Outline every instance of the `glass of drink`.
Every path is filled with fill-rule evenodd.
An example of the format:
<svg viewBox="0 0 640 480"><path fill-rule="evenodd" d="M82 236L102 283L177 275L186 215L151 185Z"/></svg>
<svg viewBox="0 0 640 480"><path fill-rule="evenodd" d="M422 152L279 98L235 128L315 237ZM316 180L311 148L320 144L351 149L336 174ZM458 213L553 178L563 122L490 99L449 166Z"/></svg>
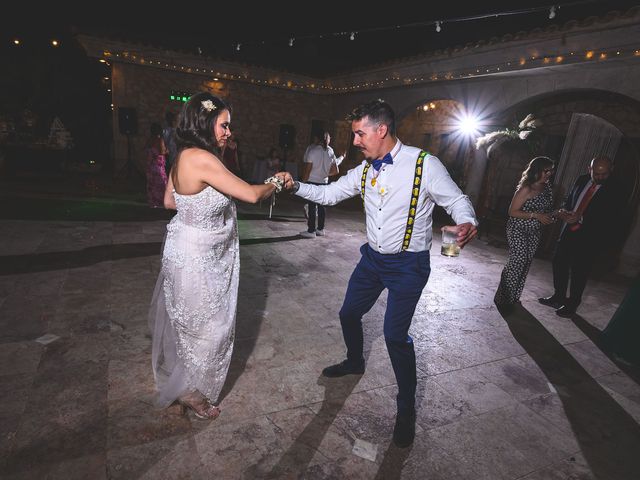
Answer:
<svg viewBox="0 0 640 480"><path fill-rule="evenodd" d="M453 231L443 228L442 231L442 235L441 254L447 256L451 257L455 257L459 256L460 252L460 247L456 244L457 232Z"/></svg>

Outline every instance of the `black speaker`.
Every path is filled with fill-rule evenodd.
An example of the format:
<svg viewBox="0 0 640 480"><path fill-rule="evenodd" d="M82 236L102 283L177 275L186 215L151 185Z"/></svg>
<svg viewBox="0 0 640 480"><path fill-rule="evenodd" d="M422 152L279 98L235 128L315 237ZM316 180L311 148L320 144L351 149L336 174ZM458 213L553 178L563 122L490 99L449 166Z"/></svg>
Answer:
<svg viewBox="0 0 640 480"><path fill-rule="evenodd" d="M290 148L294 145L295 137L295 128L291 125L281 124L279 134L279 146L282 148Z"/></svg>
<svg viewBox="0 0 640 480"><path fill-rule="evenodd" d="M132 134L137 134L137 113L135 108L123 107L119 107L118 112L118 119L119 129L120 133L125 135Z"/></svg>

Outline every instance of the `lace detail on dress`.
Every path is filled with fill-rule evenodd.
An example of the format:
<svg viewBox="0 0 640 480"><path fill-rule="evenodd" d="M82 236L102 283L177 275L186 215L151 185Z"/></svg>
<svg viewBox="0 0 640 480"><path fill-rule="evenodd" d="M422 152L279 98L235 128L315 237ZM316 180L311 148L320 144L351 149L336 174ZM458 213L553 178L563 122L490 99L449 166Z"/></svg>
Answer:
<svg viewBox="0 0 640 480"><path fill-rule="evenodd" d="M212 188L208 187L198 194L187 196L174 193L178 212L168 226L162 261L162 293L168 325L164 326L168 333L158 331L158 318L155 322L154 334L176 337L173 342L168 341L154 342L154 370L169 371L169 378L163 383L161 375L157 385L162 398L169 399L175 395L174 399L185 392L162 392L163 386L172 386L171 376L181 375L180 385L199 390L212 402L216 401L225 380L231 357L233 345L238 286L239 254L235 202ZM163 360L172 356L180 367L169 365ZM156 343L160 344L161 352L156 352ZM168 356L166 350L175 349ZM162 314L163 308L157 308Z"/></svg>

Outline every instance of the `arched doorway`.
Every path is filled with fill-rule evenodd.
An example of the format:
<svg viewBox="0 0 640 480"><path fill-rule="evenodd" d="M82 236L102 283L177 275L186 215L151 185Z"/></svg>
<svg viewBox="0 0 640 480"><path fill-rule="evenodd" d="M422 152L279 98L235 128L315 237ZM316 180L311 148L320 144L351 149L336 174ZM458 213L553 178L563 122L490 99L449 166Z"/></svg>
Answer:
<svg viewBox="0 0 640 480"><path fill-rule="evenodd" d="M472 153L470 147L472 142L470 137L461 133L459 121L465 110L463 104L455 100L443 99L429 99L420 103L407 115L398 121L397 129L399 137L403 143L421 148L438 157L447 168L453 179L462 187L464 180L464 172L467 156Z"/></svg>
<svg viewBox="0 0 640 480"><path fill-rule="evenodd" d="M622 266L636 265L630 268L637 270L640 257L640 247L637 240L640 239L640 225L638 221L638 206L640 195L640 103L622 95L605 91L585 90L559 91L534 97L511 107L500 114L500 118L505 126L517 125L520 120L531 113L542 124L537 128L538 139L529 155L547 155L556 161L571 162L583 162L578 166L565 165L558 169L560 175L567 175L567 178L556 178L554 183L557 187L556 204L560 204L566 191L566 186L571 184L577 175L586 173L586 161L582 158L578 159L569 154L563 154L572 119L579 114L592 117L603 125L610 125L622 134L614 158L615 167L611 179L621 191L626 201L626 215L615 251L610 252L608 269L615 264ZM545 233L539 254L548 256L552 253L559 230L557 224L554 228L545 229ZM519 177L515 174L511 180L503 177L500 189L513 191ZM494 185L490 177L491 173L488 168L485 174L485 186L484 193ZM512 154L502 150L501 156L508 156ZM631 263L627 259L635 259ZM594 154L601 153L594 150Z"/></svg>

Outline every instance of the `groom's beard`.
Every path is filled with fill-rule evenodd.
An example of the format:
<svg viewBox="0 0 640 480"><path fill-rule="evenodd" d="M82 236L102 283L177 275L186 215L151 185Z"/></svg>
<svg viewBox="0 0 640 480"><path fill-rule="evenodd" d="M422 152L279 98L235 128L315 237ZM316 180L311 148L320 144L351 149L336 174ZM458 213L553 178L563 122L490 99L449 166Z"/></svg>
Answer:
<svg viewBox="0 0 640 480"><path fill-rule="evenodd" d="M358 147L358 151L363 154L365 161L370 164L372 163L374 159L370 157L368 157L364 154L363 149L359 148Z"/></svg>

